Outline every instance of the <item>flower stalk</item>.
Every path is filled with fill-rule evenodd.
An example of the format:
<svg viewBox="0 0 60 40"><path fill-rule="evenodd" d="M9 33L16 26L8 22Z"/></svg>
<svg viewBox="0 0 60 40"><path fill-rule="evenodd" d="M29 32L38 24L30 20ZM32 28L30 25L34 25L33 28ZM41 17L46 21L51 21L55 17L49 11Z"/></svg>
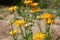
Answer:
<svg viewBox="0 0 60 40"><path fill-rule="evenodd" d="M46 25L46 39L44 40L52 40L51 35L50 25Z"/></svg>

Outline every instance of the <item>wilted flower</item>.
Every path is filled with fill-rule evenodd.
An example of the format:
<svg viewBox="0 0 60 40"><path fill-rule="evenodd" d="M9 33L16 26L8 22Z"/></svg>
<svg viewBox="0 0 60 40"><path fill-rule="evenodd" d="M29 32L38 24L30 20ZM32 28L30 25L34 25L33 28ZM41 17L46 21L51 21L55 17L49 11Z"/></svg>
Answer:
<svg viewBox="0 0 60 40"><path fill-rule="evenodd" d="M25 10L25 7L23 6L21 6L21 10Z"/></svg>
<svg viewBox="0 0 60 40"><path fill-rule="evenodd" d="M32 3L29 5L33 7L38 6L38 3Z"/></svg>
<svg viewBox="0 0 60 40"><path fill-rule="evenodd" d="M42 39L46 38L46 34L42 33L43 32L39 32L33 35L33 40L44 40Z"/></svg>
<svg viewBox="0 0 60 40"><path fill-rule="evenodd" d="M13 29L15 30L10 31L10 35L13 36L17 34L18 30L17 29Z"/></svg>
<svg viewBox="0 0 60 40"><path fill-rule="evenodd" d="M37 16L36 19L40 19L41 17L42 16Z"/></svg>
<svg viewBox="0 0 60 40"><path fill-rule="evenodd" d="M28 23L24 25L27 26L25 27L30 26L32 25L32 23Z"/></svg>
<svg viewBox="0 0 60 40"><path fill-rule="evenodd" d="M33 9L29 11L32 13L38 12L41 11L37 8L31 8Z"/></svg>
<svg viewBox="0 0 60 40"><path fill-rule="evenodd" d="M14 21L15 20L11 19L7 21L8 25L12 24Z"/></svg>
<svg viewBox="0 0 60 40"><path fill-rule="evenodd" d="M44 19L50 18L54 18L54 15L46 13L45 13L40 17Z"/></svg>
<svg viewBox="0 0 60 40"><path fill-rule="evenodd" d="M9 7L8 10L10 12L12 12L16 10L17 8L17 6L11 6L13 7Z"/></svg>
<svg viewBox="0 0 60 40"><path fill-rule="evenodd" d="M24 4L28 4L32 3L32 0L25 0L24 3Z"/></svg>
<svg viewBox="0 0 60 40"><path fill-rule="evenodd" d="M25 22L22 18L22 20L16 20L13 24L13 25L18 26L22 26L26 23Z"/></svg>

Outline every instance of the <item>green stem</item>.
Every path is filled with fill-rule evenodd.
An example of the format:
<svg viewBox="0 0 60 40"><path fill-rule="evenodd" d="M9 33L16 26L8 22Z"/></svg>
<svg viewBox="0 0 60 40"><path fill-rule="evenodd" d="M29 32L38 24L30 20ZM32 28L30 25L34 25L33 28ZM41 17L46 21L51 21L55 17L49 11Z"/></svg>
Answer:
<svg viewBox="0 0 60 40"><path fill-rule="evenodd" d="M28 40L28 27L25 27L25 32L26 40Z"/></svg>
<svg viewBox="0 0 60 40"><path fill-rule="evenodd" d="M13 36L14 40L18 40L17 39L16 37L18 36Z"/></svg>
<svg viewBox="0 0 60 40"><path fill-rule="evenodd" d="M11 29L13 33L13 27L11 23Z"/></svg>
<svg viewBox="0 0 60 40"><path fill-rule="evenodd" d="M40 25L40 20L38 20L38 27L40 31L41 33L42 31Z"/></svg>
<svg viewBox="0 0 60 40"><path fill-rule="evenodd" d="M21 27L19 27L21 31L21 33L20 33L22 36L22 38L25 38L23 31Z"/></svg>
<svg viewBox="0 0 60 40"><path fill-rule="evenodd" d="M13 27L11 23L11 30L13 34ZM17 36L13 35L13 39L16 40L18 39L14 37L16 37Z"/></svg>
<svg viewBox="0 0 60 40"><path fill-rule="evenodd" d="M14 11L14 16L16 19L16 15Z"/></svg>
<svg viewBox="0 0 60 40"><path fill-rule="evenodd" d="M26 3L26 9L28 12L27 8L28 8Z"/></svg>
<svg viewBox="0 0 60 40"><path fill-rule="evenodd" d="M30 33L29 36L30 34L30 40L33 40L33 33L31 27L32 27L31 25L29 29Z"/></svg>
<svg viewBox="0 0 60 40"><path fill-rule="evenodd" d="M50 25L46 25L46 39L44 40L52 40L51 35Z"/></svg>
<svg viewBox="0 0 60 40"><path fill-rule="evenodd" d="M33 38L31 37L33 37L32 33L31 26L27 26L29 27L25 27L25 32L26 40L32 40Z"/></svg>

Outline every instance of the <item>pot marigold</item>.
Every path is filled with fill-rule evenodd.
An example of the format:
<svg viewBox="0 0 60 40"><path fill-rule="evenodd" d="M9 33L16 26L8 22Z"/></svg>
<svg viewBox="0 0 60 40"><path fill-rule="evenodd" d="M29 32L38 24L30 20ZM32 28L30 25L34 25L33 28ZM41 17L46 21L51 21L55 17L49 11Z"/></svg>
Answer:
<svg viewBox="0 0 60 40"><path fill-rule="evenodd" d="M54 18L54 15L46 13L44 13L41 17L41 18L45 19L49 18L47 19L51 18Z"/></svg>
<svg viewBox="0 0 60 40"><path fill-rule="evenodd" d="M52 19L47 19L46 22L46 24L54 24L56 22Z"/></svg>
<svg viewBox="0 0 60 40"><path fill-rule="evenodd" d="M31 8L33 9L29 11L32 13L38 12L41 11L37 8Z"/></svg>
<svg viewBox="0 0 60 40"><path fill-rule="evenodd" d="M32 0L25 0L24 3L24 4L28 4L32 3Z"/></svg>
<svg viewBox="0 0 60 40"><path fill-rule="evenodd" d="M17 29L13 29L15 30L10 31L10 35L13 36L17 34L18 30Z"/></svg>
<svg viewBox="0 0 60 40"><path fill-rule="evenodd" d="M18 26L22 26L26 23L25 22L24 20L16 20L13 24L13 25Z"/></svg>
<svg viewBox="0 0 60 40"><path fill-rule="evenodd" d="M38 6L38 3L32 3L29 5L33 7Z"/></svg>
<svg viewBox="0 0 60 40"><path fill-rule="evenodd" d="M13 7L9 7L8 10L10 12L12 12L16 10L17 8L17 6L11 6Z"/></svg>
<svg viewBox="0 0 60 40"><path fill-rule="evenodd" d="M46 36L44 33L40 32L37 33L33 35L33 40L42 40L47 37Z"/></svg>

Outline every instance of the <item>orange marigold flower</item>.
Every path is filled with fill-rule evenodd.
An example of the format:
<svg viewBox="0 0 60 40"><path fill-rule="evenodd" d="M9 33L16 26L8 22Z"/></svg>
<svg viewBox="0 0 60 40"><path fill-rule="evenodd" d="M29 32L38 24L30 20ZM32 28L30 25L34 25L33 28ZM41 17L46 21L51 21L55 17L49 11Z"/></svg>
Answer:
<svg viewBox="0 0 60 40"><path fill-rule="evenodd" d="M42 33L43 32L39 32L33 35L33 40L44 40L42 39L46 38L46 34Z"/></svg>
<svg viewBox="0 0 60 40"><path fill-rule="evenodd" d="M29 11L32 13L34 13L40 11L38 8L31 8L33 9Z"/></svg>
<svg viewBox="0 0 60 40"><path fill-rule="evenodd" d="M33 7L38 6L38 3L32 3L29 5Z"/></svg>
<svg viewBox="0 0 60 40"><path fill-rule="evenodd" d="M13 24L16 26L23 26L25 23L25 21L23 20L16 20Z"/></svg>
<svg viewBox="0 0 60 40"><path fill-rule="evenodd" d="M13 29L15 30L10 31L10 35L13 36L17 34L18 30L17 29Z"/></svg>
<svg viewBox="0 0 60 40"><path fill-rule="evenodd" d="M17 8L17 6L11 6L13 7L9 7L8 10L10 12L12 12L16 10Z"/></svg>
<svg viewBox="0 0 60 40"><path fill-rule="evenodd" d="M28 4L32 3L32 0L25 0L24 3L24 4Z"/></svg>
<svg viewBox="0 0 60 40"><path fill-rule="evenodd" d="M45 19L50 18L54 18L54 15L46 13L45 13L40 17Z"/></svg>
<svg viewBox="0 0 60 40"><path fill-rule="evenodd" d="M52 19L47 19L46 22L46 24L54 24L56 22Z"/></svg>

